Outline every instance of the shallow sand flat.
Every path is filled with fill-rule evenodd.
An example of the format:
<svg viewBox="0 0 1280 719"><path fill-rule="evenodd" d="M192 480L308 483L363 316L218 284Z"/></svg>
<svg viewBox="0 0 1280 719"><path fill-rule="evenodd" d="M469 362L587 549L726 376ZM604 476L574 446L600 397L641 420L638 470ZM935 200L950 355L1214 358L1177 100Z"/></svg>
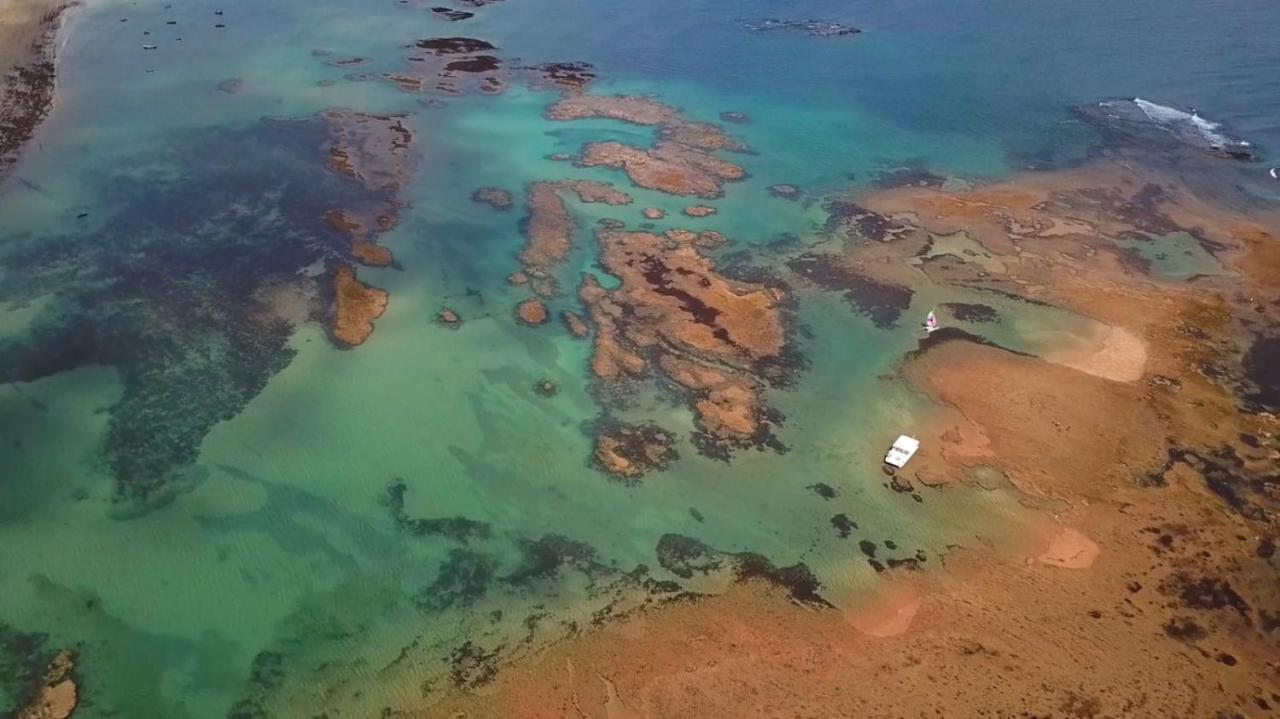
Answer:
<svg viewBox="0 0 1280 719"><path fill-rule="evenodd" d="M1045 360L1103 378L1121 382L1132 382L1141 379L1145 368L1147 352L1145 344L1142 340L1123 328L1103 326L1097 329L1090 338L1073 342L1068 346L1044 354Z"/></svg>
<svg viewBox="0 0 1280 719"><path fill-rule="evenodd" d="M6 75L13 67L31 62L35 55L31 44L40 36L48 14L55 9L68 4L67 0L1 0L0 5L0 75Z"/></svg>

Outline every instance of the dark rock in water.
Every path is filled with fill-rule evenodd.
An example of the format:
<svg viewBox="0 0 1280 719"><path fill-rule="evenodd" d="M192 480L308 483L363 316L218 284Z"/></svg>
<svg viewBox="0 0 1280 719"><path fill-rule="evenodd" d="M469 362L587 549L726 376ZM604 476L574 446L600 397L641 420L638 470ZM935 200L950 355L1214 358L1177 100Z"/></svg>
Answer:
<svg viewBox="0 0 1280 719"><path fill-rule="evenodd" d="M838 37L855 35L862 31L857 28L835 22L819 20L792 20L768 18L760 20L748 21L743 24L747 30L759 33L781 31L791 31L802 32L811 37Z"/></svg>
<svg viewBox="0 0 1280 719"><path fill-rule="evenodd" d="M956 302L948 302L941 305L951 316L960 321L974 323L986 323L998 321L1000 315L991 307L983 304Z"/></svg>
<svg viewBox="0 0 1280 719"><path fill-rule="evenodd" d="M508 584L521 585L554 577L565 567L576 569L591 577L607 572L609 568L597 561L597 553L590 545L556 534L547 534L536 540L522 540L517 544L522 556L521 562L513 572L502 578Z"/></svg>
<svg viewBox="0 0 1280 719"><path fill-rule="evenodd" d="M1193 109L1189 111L1156 103L1140 98L1126 99L1111 99L1076 108L1076 115L1105 132L1124 140L1158 146L1191 148L1229 159L1248 161L1256 159L1256 148L1248 141L1231 136L1220 123L1206 120Z"/></svg>
<svg viewBox="0 0 1280 719"><path fill-rule="evenodd" d="M463 323L463 319L456 311L449 307L443 307L437 314L437 322L442 325L450 329L457 329L461 327Z"/></svg>
<svg viewBox="0 0 1280 719"><path fill-rule="evenodd" d="M873 173L875 178L871 182L873 187L888 189L902 187L930 187L937 188L943 186L947 180L946 176L939 175L928 170L921 166L909 166L877 171Z"/></svg>
<svg viewBox="0 0 1280 719"><path fill-rule="evenodd" d="M655 550L659 565L674 575L687 579L692 578L695 573L706 574L722 567L725 559L723 554L706 544L698 540L677 534L664 534L660 539Z"/></svg>
<svg viewBox="0 0 1280 719"><path fill-rule="evenodd" d="M492 72L500 67L502 63L500 59L491 55L475 55L467 58L451 61L444 66L444 72L483 73Z"/></svg>
<svg viewBox="0 0 1280 719"><path fill-rule="evenodd" d="M538 394L544 397L554 397L558 392L558 385L550 380L542 380L536 383L535 388Z"/></svg>
<svg viewBox="0 0 1280 719"><path fill-rule="evenodd" d="M891 242L898 239L912 229L910 226L848 201L835 200L827 203L824 208L829 213L823 230L829 234L855 239L851 235L868 240L884 242Z"/></svg>
<svg viewBox="0 0 1280 719"><path fill-rule="evenodd" d="M548 85L564 90L575 91L582 91L595 80L597 76L592 64L584 62L550 62L521 68L534 74L535 86Z"/></svg>
<svg viewBox="0 0 1280 719"><path fill-rule="evenodd" d="M492 208L499 211L505 211L510 210L513 206L513 198L509 191L494 187L482 187L475 190L471 195L471 201L479 203L487 204Z"/></svg>
<svg viewBox="0 0 1280 719"><path fill-rule="evenodd" d="M244 83L243 78L229 78L218 83L217 87L219 91L229 94L237 94L243 89Z"/></svg>
<svg viewBox="0 0 1280 719"><path fill-rule="evenodd" d="M432 7L431 12L437 16L449 21L453 22L465 20L474 17L474 13L446 7Z"/></svg>
<svg viewBox="0 0 1280 719"><path fill-rule="evenodd" d="M719 116L722 121L737 124L744 124L748 122L748 118L744 113L735 111L724 111L719 114Z"/></svg>

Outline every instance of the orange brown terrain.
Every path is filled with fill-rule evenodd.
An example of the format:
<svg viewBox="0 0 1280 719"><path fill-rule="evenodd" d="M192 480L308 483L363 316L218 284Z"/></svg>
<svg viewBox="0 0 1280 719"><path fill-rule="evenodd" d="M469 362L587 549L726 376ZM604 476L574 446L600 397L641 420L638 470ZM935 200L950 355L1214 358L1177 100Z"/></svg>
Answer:
<svg viewBox="0 0 1280 719"><path fill-rule="evenodd" d="M722 196L724 183L745 179L745 172L740 166L711 154L716 151L743 152L746 147L726 134L715 124L687 120L674 108L647 97L583 95L565 97L548 108L547 115L551 120L568 121L590 118L609 119L657 128L658 139L651 148L639 148L617 142L588 143L577 162L582 167L605 166L625 171L636 186L677 195L716 198Z"/></svg>
<svg viewBox="0 0 1280 719"><path fill-rule="evenodd" d="M373 321L383 314L388 303L389 294L384 290L368 286L357 279L355 269L348 265L339 265L333 273L333 300L330 312L331 317L330 331L334 339L340 346L353 347L365 343L374 328Z"/></svg>
<svg viewBox="0 0 1280 719"><path fill-rule="evenodd" d="M833 717L1036 716L1266 717L1280 713L1280 581L1276 553L1280 499L1280 424L1274 414L1276 388L1251 359L1280 326L1278 220L1203 200L1170 175L1102 160L1078 170L1036 174L965 192L907 186L834 201L826 239L794 263L796 292L841 291L857 311L896 323L896 304L917 294L945 298L946 325L902 358L894 378L931 400L916 416L924 449L891 483L895 489L926 494L980 493L997 484L1016 493L1027 510L1021 547L999 550L982 537L952 547L922 572L916 563L886 567L851 552L877 569L878 582L845 609L803 600L766 582L741 581L719 596L686 596L632 613L505 665L488 685L454 692L422 717ZM762 381L758 360L779 355L785 343L776 290L726 280L689 236L599 230L602 265L623 284L610 292L588 277L580 291L597 334L593 371L604 382L659 372L694 395L703 432L748 432ZM1189 231L1222 265L1226 273L1173 282L1116 240L1163 235ZM1094 329L1030 348L1006 348L982 334L1006 312L1035 312L1050 306L1076 313ZM631 471L616 439L600 434L596 461Z"/></svg>

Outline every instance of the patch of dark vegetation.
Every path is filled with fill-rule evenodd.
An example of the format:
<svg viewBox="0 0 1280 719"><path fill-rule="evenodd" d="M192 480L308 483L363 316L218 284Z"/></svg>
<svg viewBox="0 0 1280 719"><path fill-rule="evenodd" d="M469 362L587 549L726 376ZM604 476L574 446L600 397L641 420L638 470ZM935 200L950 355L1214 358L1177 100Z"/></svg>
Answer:
<svg viewBox="0 0 1280 719"><path fill-rule="evenodd" d="M902 312L909 307L914 293L909 287L878 281L844 264L838 256L806 253L789 261L787 265L796 274L824 289L842 292L845 299L856 310L869 318L879 329L895 327Z"/></svg>
<svg viewBox="0 0 1280 719"><path fill-rule="evenodd" d="M1200 641L1208 636L1208 632L1192 619L1183 617L1176 617L1167 621L1163 626L1166 636L1183 641L1192 642Z"/></svg>
<svg viewBox="0 0 1280 719"><path fill-rule="evenodd" d="M756 410L754 417L757 423L756 429L751 435L741 436L718 435L699 430L691 434L691 441L701 455L727 463L735 450L750 449L770 449L781 455L790 451L790 447L781 441L774 432L774 428L785 422L785 415L780 411L761 404Z"/></svg>
<svg viewBox="0 0 1280 719"><path fill-rule="evenodd" d="M1201 610L1209 610L1232 609L1248 623L1250 616L1250 607L1246 600L1234 590L1226 580L1214 577L1195 577L1179 572L1170 577L1162 586L1163 592L1177 597L1184 607Z"/></svg>
<svg viewBox="0 0 1280 719"><path fill-rule="evenodd" d="M821 585L811 570L802 562L782 567L778 567L765 557L754 553L744 552L735 555L736 565L736 575L739 581L756 579L766 581L787 591L791 598L802 604L826 608L834 607L817 592Z"/></svg>
<svg viewBox="0 0 1280 719"><path fill-rule="evenodd" d="M835 488L825 483L819 482L805 487L826 500L830 500L835 498L840 495Z"/></svg>
<svg viewBox="0 0 1280 719"><path fill-rule="evenodd" d="M0 339L0 383L27 382L83 366L112 366L118 371L124 391L111 408L101 457L117 481L116 499L140 507L158 504L168 497L196 457L204 437L213 426L237 415L294 356L292 319L277 313L262 291L307 286L306 268L349 253L350 239L335 233L322 217L332 207L360 207L392 201L394 189L373 190L327 169L320 149L330 140L328 124L322 117L301 121L264 120L247 128L204 130L167 137L164 156L176 172L137 173L128 161L120 164L129 171L96 178L93 184L107 192L102 205L119 209L97 229L56 237L6 238L0 258L7 279L0 287L0 301L22 301L46 294L58 297L24 336Z"/></svg>
<svg viewBox="0 0 1280 719"><path fill-rule="evenodd" d="M859 545L860 551L868 557L873 559L876 557L877 547L875 542L868 540L860 540Z"/></svg>
<svg viewBox="0 0 1280 719"><path fill-rule="evenodd" d="M433 612L470 605L484 597L495 575L494 561L488 556L468 549L453 549L442 563L433 582L419 591L414 599L416 605L425 610Z"/></svg>
<svg viewBox="0 0 1280 719"><path fill-rule="evenodd" d="M586 543L570 539L560 534L546 534L536 540L522 539L516 543L522 559L516 569L502 578L505 583L516 585L524 585L543 580L554 578L566 567L576 569L593 578L608 572L609 568L598 561L596 550Z"/></svg>
<svg viewBox="0 0 1280 719"><path fill-rule="evenodd" d="M887 189L904 187L939 188L945 184L947 177L932 172L926 169L921 165L911 166L875 171L870 184L874 187L881 189Z"/></svg>
<svg viewBox="0 0 1280 719"><path fill-rule="evenodd" d="M1280 335L1256 338L1242 359L1245 378L1253 387L1243 396L1247 410L1261 412L1280 413Z"/></svg>
<svg viewBox="0 0 1280 719"><path fill-rule="evenodd" d="M44 634L23 632L0 620L0 716L16 716L20 709L29 705L41 688L46 670L57 654L47 646L48 637ZM7 705L5 699L13 703Z"/></svg>
<svg viewBox="0 0 1280 719"><path fill-rule="evenodd" d="M858 527L857 523L842 512L833 516L830 520L830 524L840 538L848 538Z"/></svg>
<svg viewBox="0 0 1280 719"><path fill-rule="evenodd" d="M762 580L785 589L792 598L803 604L826 607L832 606L818 594L820 583L804 562L779 568L764 556L751 552L731 553L718 550L698 540L678 534L664 534L655 549L659 565L681 578L688 579L697 574L703 575L723 569L731 568L737 581Z"/></svg>
<svg viewBox="0 0 1280 719"><path fill-rule="evenodd" d="M941 305L951 316L960 321L974 323L987 323L999 321L999 315L994 308L987 305L976 303L948 302Z"/></svg>
<svg viewBox="0 0 1280 719"><path fill-rule="evenodd" d="M488 539L491 535L490 524L461 517L419 518L409 517L405 511L405 495L408 487L403 479L397 478L390 483L381 502L388 510L397 527L410 534L418 537L433 536L441 536L464 544L473 539Z"/></svg>
<svg viewBox="0 0 1280 719"><path fill-rule="evenodd" d="M704 516L701 511L690 506L689 511L690 516L696 521L700 522L700 523L704 521Z"/></svg>
<svg viewBox="0 0 1280 719"><path fill-rule="evenodd" d="M1264 521L1277 505L1276 497L1280 495L1280 474L1267 474L1251 471L1231 446L1225 446L1206 452L1175 446L1168 447L1166 461L1160 469L1149 474L1140 481L1143 486L1162 487L1167 485L1166 475L1178 465L1184 465L1198 474L1205 483L1206 487L1235 512L1246 518L1257 521Z"/></svg>
<svg viewBox="0 0 1280 719"><path fill-rule="evenodd" d="M828 215L824 225L824 230L828 235L849 240L862 239L881 242L890 242L900 238L914 228L849 201L833 200L823 205Z"/></svg>
<svg viewBox="0 0 1280 719"><path fill-rule="evenodd" d="M678 534L668 533L661 537L656 547L656 554L659 565L676 576L686 579L692 578L695 573L704 574L720 569L724 563L724 555L708 545L698 540Z"/></svg>
<svg viewBox="0 0 1280 719"><path fill-rule="evenodd" d="M470 640L452 650L447 659L450 666L450 677L456 687L471 689L487 684L496 676L498 669L498 659L503 648L501 645L488 651Z"/></svg>

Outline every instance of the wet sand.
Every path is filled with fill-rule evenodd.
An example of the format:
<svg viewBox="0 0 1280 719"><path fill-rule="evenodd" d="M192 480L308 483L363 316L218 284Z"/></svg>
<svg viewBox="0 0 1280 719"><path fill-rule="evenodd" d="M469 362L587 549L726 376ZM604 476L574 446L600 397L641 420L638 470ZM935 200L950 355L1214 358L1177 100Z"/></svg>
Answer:
<svg viewBox="0 0 1280 719"><path fill-rule="evenodd" d="M960 332L928 342L902 360L896 378L934 401L921 417L923 450L896 480L926 492L981 492L994 482L1010 486L1035 513L1015 551L955 545L926 571L885 569L877 586L846 610L796 603L771 586L747 582L715 597L690 597L636 613L504 667L489 686L448 696L430 715L477 717L888 716L1266 716L1280 708L1274 648L1280 613L1275 552L1280 423L1273 414L1243 409L1241 358L1260 329L1276 326L1280 307L1254 299L1274 295L1276 217L1245 219L1186 193L1174 179L1107 163L1069 172L1032 175L969 192L946 193L937 188L893 188L859 200L866 209L905 228L888 243L849 239L837 261L876 281L918 291L946 289L1055 305L1091 319L1093 330L1061 340L1036 357ZM1165 223L1193 229L1234 274L1226 280L1171 284L1133 268L1105 238ZM961 230L975 241L969 254L929 258L930 237ZM1162 186L1162 199L1139 205L1144 187Z"/></svg>

